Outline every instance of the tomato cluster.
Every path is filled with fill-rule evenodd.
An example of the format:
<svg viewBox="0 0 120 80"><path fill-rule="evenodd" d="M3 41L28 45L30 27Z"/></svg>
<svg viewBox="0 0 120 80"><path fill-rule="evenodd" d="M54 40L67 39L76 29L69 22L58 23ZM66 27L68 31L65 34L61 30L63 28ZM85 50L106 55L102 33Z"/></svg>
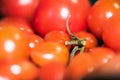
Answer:
<svg viewBox="0 0 120 80"><path fill-rule="evenodd" d="M119 24L120 18L120 0L0 0L0 80L84 80L84 78L88 78L95 77L110 77L110 76L114 77L120 75L120 54L119 56L120 50L120 22Z"/></svg>

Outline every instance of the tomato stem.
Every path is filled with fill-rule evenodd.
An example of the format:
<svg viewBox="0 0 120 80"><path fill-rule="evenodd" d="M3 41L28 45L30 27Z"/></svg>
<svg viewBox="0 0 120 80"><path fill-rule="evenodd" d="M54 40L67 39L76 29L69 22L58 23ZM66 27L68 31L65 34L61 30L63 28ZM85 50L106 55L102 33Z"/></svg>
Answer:
<svg viewBox="0 0 120 80"><path fill-rule="evenodd" d="M69 22L69 18L70 20L71 15L69 15L66 21L66 28L68 33L71 37L71 41L67 41L66 40L65 45L74 45L74 47L71 52L70 59L70 60L74 57L76 52L79 51L82 53L83 52L84 52L85 45L86 41L85 39L81 39L77 37L72 33L71 32L68 24Z"/></svg>

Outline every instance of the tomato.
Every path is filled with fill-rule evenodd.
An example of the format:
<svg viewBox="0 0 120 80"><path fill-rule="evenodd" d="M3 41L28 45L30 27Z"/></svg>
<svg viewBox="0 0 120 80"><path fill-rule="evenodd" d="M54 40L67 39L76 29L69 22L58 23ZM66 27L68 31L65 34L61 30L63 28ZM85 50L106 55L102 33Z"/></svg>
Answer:
<svg viewBox="0 0 120 80"><path fill-rule="evenodd" d="M35 47L37 46L35 45L38 45L42 43L44 41L43 38L35 34L31 35L29 37L29 46L31 49Z"/></svg>
<svg viewBox="0 0 120 80"><path fill-rule="evenodd" d="M96 37L92 34L88 32L84 31L79 31L81 32L74 33L75 36L81 39L85 39L85 51L87 51L92 48L98 46L98 42Z"/></svg>
<svg viewBox="0 0 120 80"><path fill-rule="evenodd" d="M5 63L1 66L3 67L0 67L0 76L2 74L7 77L7 76L11 78L13 77L14 78L18 78L15 80L30 80L35 79L38 75L38 69L34 64L29 61L15 61L10 63Z"/></svg>
<svg viewBox="0 0 120 80"><path fill-rule="evenodd" d="M119 36L120 36L120 23L119 22L120 21L120 16L119 15L120 12L119 12L115 15L109 19L103 26L104 28L103 28L103 33L102 33L102 36L103 36L103 41L104 43L107 47L112 48L114 50L118 52L120 52L120 37ZM105 27L104 26L105 26Z"/></svg>
<svg viewBox="0 0 120 80"><path fill-rule="evenodd" d="M31 20L33 18L34 14L34 13L36 9L39 4L39 1L41 0L1 0L1 11L4 16L8 16L21 17Z"/></svg>
<svg viewBox="0 0 120 80"><path fill-rule="evenodd" d="M43 43L37 46L31 50L31 58L33 61L33 62L42 67L44 65L50 62L54 61L58 61L64 64L65 66L68 62L69 58L69 52L66 46L55 42L43 42Z"/></svg>
<svg viewBox="0 0 120 80"><path fill-rule="evenodd" d="M64 78L65 73L65 69L66 69L64 64L62 64L59 62L53 62L49 63L45 65L40 69L39 76L40 80L63 80Z"/></svg>
<svg viewBox="0 0 120 80"><path fill-rule="evenodd" d="M105 22L119 11L120 11L120 0L98 0L92 7L90 10L89 14L88 15L88 26L91 32L99 38L101 39L102 29L102 25L106 23Z"/></svg>
<svg viewBox="0 0 120 80"><path fill-rule="evenodd" d="M64 44L64 46L66 41L70 41L71 39L69 35L63 31L51 31L47 33L44 38L45 41L50 41L57 42L61 44ZM70 49L70 46L68 46L68 49Z"/></svg>
<svg viewBox="0 0 120 80"><path fill-rule="evenodd" d="M111 59L108 63L104 65L99 69L98 74L100 76L109 77L113 78L111 77L118 77L120 73L120 55L116 55L113 59Z"/></svg>
<svg viewBox="0 0 120 80"><path fill-rule="evenodd" d="M77 54L74 58L73 56L73 58L70 62L70 64L68 66L68 71L69 77L74 78L71 80L77 80L84 77L89 74L90 74L94 71L95 67L95 63L96 64L94 60L90 54L88 53L90 52L85 52Z"/></svg>
<svg viewBox="0 0 120 80"><path fill-rule="evenodd" d="M34 27L37 33L42 36L43 36L47 35L45 34L52 30L59 30L66 31L66 20L71 14L70 23L70 29L72 33L77 32L82 30L86 30L87 26L87 18L88 12L90 8L90 2L87 0L62 0L58 1L56 0L52 0L52 2L49 0L41 0L40 5L38 7L37 12L36 10L34 21L33 20Z"/></svg>
<svg viewBox="0 0 120 80"><path fill-rule="evenodd" d="M111 61L112 57L113 59L116 53L112 50L110 48L104 47L96 47L91 49L90 50L90 54L96 63L97 63L96 66L97 69L109 62L110 59Z"/></svg>
<svg viewBox="0 0 120 80"><path fill-rule="evenodd" d="M23 18L9 17L4 17L0 22L0 26L4 27L8 26L12 26L16 27L26 33L32 35L30 34L34 34L34 32L32 28L28 22L26 22L28 21Z"/></svg>
<svg viewBox="0 0 120 80"><path fill-rule="evenodd" d="M28 43L29 43L28 40L27 36L21 31L18 29L14 27L3 27L5 28L1 27L0 28L0 60L9 59L13 60L26 59L29 57L29 48L30 50Z"/></svg>

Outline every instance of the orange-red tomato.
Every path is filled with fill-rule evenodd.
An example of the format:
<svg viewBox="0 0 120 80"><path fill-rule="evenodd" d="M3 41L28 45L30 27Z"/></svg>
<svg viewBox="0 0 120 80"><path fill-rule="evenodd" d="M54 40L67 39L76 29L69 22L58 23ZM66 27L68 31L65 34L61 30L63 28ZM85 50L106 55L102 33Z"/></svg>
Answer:
<svg viewBox="0 0 120 80"><path fill-rule="evenodd" d="M5 27L9 26L16 27L26 33L32 35L30 34L34 34L34 32L30 25L27 21L28 20L26 20L23 18L9 17L4 17L4 18L0 20L0 26Z"/></svg>
<svg viewBox="0 0 120 80"><path fill-rule="evenodd" d="M92 7L90 10L89 14L88 15L88 25L90 26L88 26L92 33L97 36L97 37L101 39L102 29L102 25L106 23L105 22L119 11L120 11L120 0L98 0Z"/></svg>
<svg viewBox="0 0 120 80"><path fill-rule="evenodd" d="M0 27L0 60L9 59L13 60L26 59L29 57L29 51L30 49L28 44L29 42L27 37L23 32L18 29L14 27Z"/></svg>
<svg viewBox="0 0 120 80"><path fill-rule="evenodd" d="M119 77L120 71L120 55L119 54L117 55L113 58L106 64L101 67L98 71L98 74L99 76L112 77L110 78L115 77Z"/></svg>
<svg viewBox="0 0 120 80"><path fill-rule="evenodd" d="M59 62L51 62L45 65L41 68L40 69L39 76L40 80L64 80L65 72L66 69L65 65Z"/></svg>
<svg viewBox="0 0 120 80"><path fill-rule="evenodd" d="M25 60L27 61L22 61L24 60L20 61L16 61L8 63L1 64L3 65L1 66L0 67L0 76L2 75L11 79L8 79L8 80L13 80L11 78L16 78L16 80L31 80L35 79L38 75L38 69L32 62ZM3 79L1 80L7 80L7 79ZM0 78L0 80L2 79Z"/></svg>
<svg viewBox="0 0 120 80"><path fill-rule="evenodd" d="M90 54L91 54L93 58L96 63L96 68L98 68L109 62L109 60L113 58L114 57L116 53L112 50L106 47L98 47L90 49Z"/></svg>
<svg viewBox="0 0 120 80"><path fill-rule="evenodd" d="M78 32L74 34L75 36L81 39L85 39L85 50L89 50L91 48L98 46L98 42L96 37L92 34L90 32L82 31L80 32Z"/></svg>
<svg viewBox="0 0 120 80"><path fill-rule="evenodd" d="M33 61L34 62L38 65L42 67L44 65L50 62L55 61L59 61L64 64L66 65L68 63L69 57L69 52L66 46L55 42L45 42L41 44L36 46L36 47L31 50L31 57Z"/></svg>
<svg viewBox="0 0 120 80"><path fill-rule="evenodd" d="M92 57L88 52L83 52L85 53L80 53L78 54L74 57L73 58L70 62L69 66L68 67L68 73L67 73L69 77L74 78L72 79L77 80L84 77L89 74L93 72L95 68L95 64L96 64L93 58Z"/></svg>
<svg viewBox="0 0 120 80"><path fill-rule="evenodd" d="M44 41L43 38L35 34L31 35L29 35L29 46L31 49L35 47L37 46L35 45L38 45L42 43Z"/></svg>
<svg viewBox="0 0 120 80"><path fill-rule="evenodd" d="M61 44L64 44L64 46L66 41L70 41L71 40L70 37L66 32L62 31L51 31L47 33L44 38L45 41L50 41L57 42ZM70 46L66 46L69 48L70 50Z"/></svg>

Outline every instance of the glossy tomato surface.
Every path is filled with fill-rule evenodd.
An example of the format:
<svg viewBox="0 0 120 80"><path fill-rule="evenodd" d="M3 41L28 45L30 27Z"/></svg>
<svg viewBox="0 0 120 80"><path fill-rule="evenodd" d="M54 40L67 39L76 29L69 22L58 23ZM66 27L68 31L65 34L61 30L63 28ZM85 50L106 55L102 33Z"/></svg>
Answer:
<svg viewBox="0 0 120 80"><path fill-rule="evenodd" d="M28 42L29 44L27 36L20 30L14 27L3 27L5 28L1 27L0 28L0 60L7 59L17 60L20 59L27 59L29 56L29 47Z"/></svg>
<svg viewBox="0 0 120 80"><path fill-rule="evenodd" d="M38 45L34 48L32 49L30 53L32 54L30 55L32 60L33 60L33 62L39 66L41 66L41 67L50 62L57 61L58 61L64 64L65 66L68 62L69 58L69 51L65 45L54 42L43 42L42 44Z"/></svg>
<svg viewBox="0 0 120 80"><path fill-rule="evenodd" d="M90 7L90 3L89 0L58 0L60 1L54 0L42 0L40 3L40 4L36 12L34 21L34 25L35 29L39 35L44 36L45 36L45 34L52 30L61 30L66 31L66 19L71 15L69 22L70 24L70 29L72 33L77 32L82 30L86 30L87 26L87 15Z"/></svg>
<svg viewBox="0 0 120 80"><path fill-rule="evenodd" d="M109 19L106 23L106 24L103 25L104 29L103 27L103 33L102 34L104 43L107 47L111 48L116 51L119 52L120 52L120 36L119 38L120 34L120 21L119 23L120 19L120 15L119 17L120 12L118 12L118 13Z"/></svg>
<svg viewBox="0 0 120 80"><path fill-rule="evenodd" d="M93 34L97 36L97 37L101 39L102 30L102 26L105 22L119 11L120 11L120 0L98 0L92 7L90 10L89 14L88 15L88 24L89 28Z"/></svg>
<svg viewBox="0 0 120 80"><path fill-rule="evenodd" d="M6 27L10 26L15 27L19 29L24 32L24 33L32 35L30 34L34 34L34 32L31 26L27 20L23 18L11 17L5 17L1 19L0 22L0 26L2 27Z"/></svg>
<svg viewBox="0 0 120 80"><path fill-rule="evenodd" d="M4 16L8 16L21 17L29 19L32 19L35 11L38 5L40 0L1 0L1 11Z"/></svg>

